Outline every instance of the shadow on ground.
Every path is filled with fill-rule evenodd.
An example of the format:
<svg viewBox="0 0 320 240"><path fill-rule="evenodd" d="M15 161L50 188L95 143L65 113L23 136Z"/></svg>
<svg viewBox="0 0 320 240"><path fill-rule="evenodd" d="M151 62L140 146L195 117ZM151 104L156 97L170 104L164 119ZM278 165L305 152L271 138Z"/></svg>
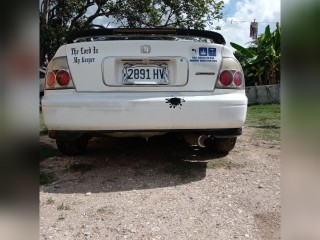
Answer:
<svg viewBox="0 0 320 240"><path fill-rule="evenodd" d="M141 138L95 138L90 141L86 155L67 157L60 154L47 158L40 163L40 171L45 172L50 172L55 174L57 181L53 183L42 186L41 190L46 192L63 193L84 193L89 192L93 193L106 192L128 191L132 190L169 187L180 185L202 180L205 176L208 162L222 159L227 155L212 152L212 151L188 145L183 141L178 140L171 133L166 135L150 138L148 142Z"/></svg>

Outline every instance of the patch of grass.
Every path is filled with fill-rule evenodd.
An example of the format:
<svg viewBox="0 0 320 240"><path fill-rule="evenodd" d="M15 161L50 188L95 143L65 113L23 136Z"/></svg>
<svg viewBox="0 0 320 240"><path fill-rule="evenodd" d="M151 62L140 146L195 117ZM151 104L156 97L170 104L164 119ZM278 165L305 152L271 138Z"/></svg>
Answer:
<svg viewBox="0 0 320 240"><path fill-rule="evenodd" d="M267 141L269 141L273 142L274 141L279 142L280 140L280 130L272 129L257 129L253 134L254 137L260 139Z"/></svg>
<svg viewBox="0 0 320 240"><path fill-rule="evenodd" d="M93 168L92 164L76 163L77 164L73 164L69 166L69 170L73 172L84 172L89 171Z"/></svg>
<svg viewBox="0 0 320 240"><path fill-rule="evenodd" d="M42 112L40 112L39 115L39 125L40 135L47 134L48 130L45 125Z"/></svg>
<svg viewBox="0 0 320 240"><path fill-rule="evenodd" d="M52 172L40 171L40 185L43 185L52 183L56 181L57 179L56 174Z"/></svg>
<svg viewBox="0 0 320 240"><path fill-rule="evenodd" d="M181 177L182 178L192 177L197 170L206 168L205 163L201 162L193 162L183 161L180 161L172 163L171 164L163 169L165 173L173 175L177 175Z"/></svg>
<svg viewBox="0 0 320 240"><path fill-rule="evenodd" d="M48 198L46 203L49 205L56 203L54 202L56 201L52 199L52 197L50 197Z"/></svg>
<svg viewBox="0 0 320 240"><path fill-rule="evenodd" d="M248 107L246 126L255 128L254 136L260 139L271 141L280 141L280 104L267 104L263 105L253 105Z"/></svg>
<svg viewBox="0 0 320 240"><path fill-rule="evenodd" d="M71 210L71 207L68 205L64 205L64 203L60 204L57 208L57 210L61 211L62 210Z"/></svg>
<svg viewBox="0 0 320 240"><path fill-rule="evenodd" d="M61 155L61 153L55 148L48 144L44 143L40 143L40 161L42 161L50 157L57 156Z"/></svg>
<svg viewBox="0 0 320 240"><path fill-rule="evenodd" d="M230 160L229 160L225 158L221 158L223 159L218 159L208 162L207 167L209 169L223 168L230 169L235 168L239 168L243 167L243 164L235 163Z"/></svg>

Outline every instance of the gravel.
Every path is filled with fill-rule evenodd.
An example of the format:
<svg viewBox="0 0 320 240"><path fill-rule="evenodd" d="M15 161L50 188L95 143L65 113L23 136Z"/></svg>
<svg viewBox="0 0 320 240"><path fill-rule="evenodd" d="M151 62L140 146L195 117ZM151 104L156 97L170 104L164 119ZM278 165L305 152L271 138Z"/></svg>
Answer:
<svg viewBox="0 0 320 240"><path fill-rule="evenodd" d="M278 142L272 142L255 139L251 136L254 129L245 126L242 136L238 138L236 148L226 155L214 153L206 149L189 146L170 135L150 138L148 142L142 139L96 138L91 140L86 156L68 157L60 155L50 157L40 163L41 170L54 172L58 180L53 183L40 186L40 239L148 239L244 239L280 239L280 146ZM76 164L89 165L84 171L70 171L70 167ZM46 136L41 136L40 141L55 148L55 142ZM69 207L62 210L56 209L61 204ZM53 203L47 204L51 197Z"/></svg>

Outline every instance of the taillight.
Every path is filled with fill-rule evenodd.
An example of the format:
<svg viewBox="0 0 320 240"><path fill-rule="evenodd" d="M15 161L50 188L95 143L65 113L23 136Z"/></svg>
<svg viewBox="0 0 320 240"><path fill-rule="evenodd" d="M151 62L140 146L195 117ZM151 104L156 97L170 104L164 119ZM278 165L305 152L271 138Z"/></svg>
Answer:
<svg viewBox="0 0 320 240"><path fill-rule="evenodd" d="M227 70L226 70L222 72L221 71L219 78L220 84L223 86L229 86L232 82L233 76L231 72Z"/></svg>
<svg viewBox="0 0 320 240"><path fill-rule="evenodd" d="M57 83L61 86L67 86L69 84L70 80L70 76L68 72L64 70L59 70L56 75L56 79Z"/></svg>
<svg viewBox="0 0 320 240"><path fill-rule="evenodd" d="M221 68L221 70L216 83L216 88L225 89L244 89L244 79L241 65L239 63L235 58L227 57L228 58L223 58Z"/></svg>
<svg viewBox="0 0 320 240"><path fill-rule="evenodd" d="M50 72L47 72L46 76L45 80L46 78L46 84L47 86L53 88L56 83L56 76L52 71L48 71Z"/></svg>
<svg viewBox="0 0 320 240"><path fill-rule="evenodd" d="M233 79L234 85L238 87L242 85L243 82L242 77L242 73L238 71L234 73Z"/></svg>
<svg viewBox="0 0 320 240"><path fill-rule="evenodd" d="M72 79L67 62L67 57L56 57L58 58L53 58L50 62L47 68L46 79L46 89L55 89L70 88L74 88L74 85Z"/></svg>

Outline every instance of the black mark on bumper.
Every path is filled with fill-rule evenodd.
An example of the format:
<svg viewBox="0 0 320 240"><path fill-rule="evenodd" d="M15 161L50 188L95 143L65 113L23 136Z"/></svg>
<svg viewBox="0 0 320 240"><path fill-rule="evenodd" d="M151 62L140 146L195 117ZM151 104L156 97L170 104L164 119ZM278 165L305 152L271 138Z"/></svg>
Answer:
<svg viewBox="0 0 320 240"><path fill-rule="evenodd" d="M170 108L174 108L179 107L181 110L182 103L186 101L182 98L174 97L171 98L166 98L166 103L168 103Z"/></svg>

